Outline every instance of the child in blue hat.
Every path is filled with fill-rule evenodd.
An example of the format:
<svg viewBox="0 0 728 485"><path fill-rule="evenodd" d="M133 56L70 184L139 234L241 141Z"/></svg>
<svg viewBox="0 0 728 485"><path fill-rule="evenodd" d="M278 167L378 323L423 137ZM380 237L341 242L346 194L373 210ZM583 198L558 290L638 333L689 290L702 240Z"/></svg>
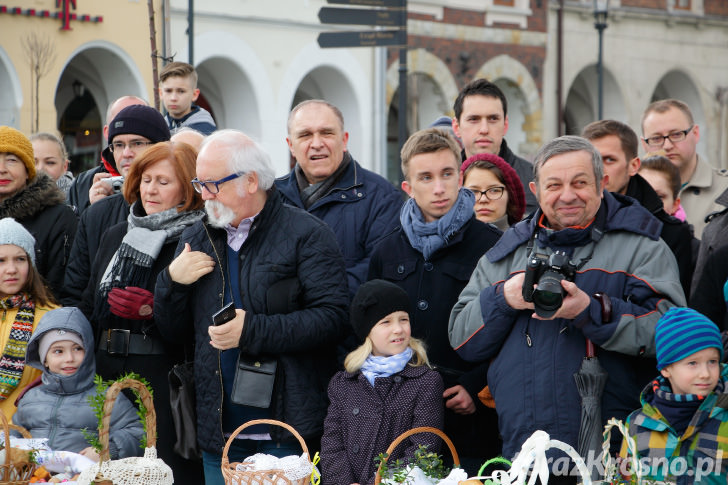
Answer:
<svg viewBox="0 0 728 485"><path fill-rule="evenodd" d="M645 477L656 480L674 480L678 484L727 484L728 476L728 367L722 363L723 347L719 330L713 322L697 311L687 308L671 308L657 323L655 337L659 376L644 389L641 395L642 408L632 413L627 420L630 436L635 440L639 457L645 467ZM627 456L627 443L623 443L621 455Z"/></svg>

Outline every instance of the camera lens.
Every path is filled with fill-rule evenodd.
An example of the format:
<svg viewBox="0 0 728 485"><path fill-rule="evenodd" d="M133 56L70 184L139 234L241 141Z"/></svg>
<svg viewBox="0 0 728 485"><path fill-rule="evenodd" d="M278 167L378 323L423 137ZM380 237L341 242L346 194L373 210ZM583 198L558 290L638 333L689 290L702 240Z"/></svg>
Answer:
<svg viewBox="0 0 728 485"><path fill-rule="evenodd" d="M562 274L552 270L547 270L540 279L537 287L534 291L532 296L536 314L547 319L556 313L563 303L564 291L561 285L561 281L565 278Z"/></svg>

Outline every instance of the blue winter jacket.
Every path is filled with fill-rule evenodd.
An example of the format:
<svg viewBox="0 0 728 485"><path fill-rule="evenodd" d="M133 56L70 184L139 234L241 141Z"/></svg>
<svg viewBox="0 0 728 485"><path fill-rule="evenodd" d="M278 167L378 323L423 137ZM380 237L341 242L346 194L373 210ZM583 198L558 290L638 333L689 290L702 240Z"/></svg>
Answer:
<svg viewBox="0 0 728 485"><path fill-rule="evenodd" d="M378 242L399 226L399 214L403 201L400 192L388 181L375 173L365 169L352 158L348 166L338 183L324 196L309 207L308 212L322 220L333 230L340 248L343 254L347 271L350 297L354 295L360 284L366 281L371 253ZM294 170L289 174L276 180L276 184L286 203L304 209ZM344 156L350 156L347 151Z"/></svg>
<svg viewBox="0 0 728 485"><path fill-rule="evenodd" d="M547 230L538 224L542 211L510 228L493 248L482 258L452 311L449 324L450 342L464 359L474 361L491 360L487 380L496 402L504 456L512 457L535 430L544 430L554 438L576 446L579 431L581 401L573 375L578 371L585 354L585 339L590 339L597 347L597 357L609 375L602 399L602 421L614 416L622 419L639 406L640 391L654 375L654 328L659 317L671 306L685 306L685 301L674 256L660 237L661 223L633 199L605 192L600 209L591 225L584 229L567 228L560 231ZM525 269L527 244L535 229L538 234L538 252L548 254L556 248L567 251L573 261L580 261L593 251L592 256L576 274L575 284L592 297L590 305L575 319L536 320L531 310L518 311L508 305L503 295L504 281ZM592 295L598 292L606 293L611 303L611 319L603 323L601 303ZM597 244L592 243L592 228L596 226L604 232Z"/></svg>

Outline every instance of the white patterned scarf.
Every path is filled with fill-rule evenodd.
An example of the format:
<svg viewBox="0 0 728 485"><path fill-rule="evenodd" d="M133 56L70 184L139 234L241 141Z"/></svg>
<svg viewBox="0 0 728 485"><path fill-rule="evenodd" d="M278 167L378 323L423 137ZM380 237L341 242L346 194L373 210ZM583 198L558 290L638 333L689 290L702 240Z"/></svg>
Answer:
<svg viewBox="0 0 728 485"><path fill-rule="evenodd" d="M361 372L373 387L376 377L388 377L403 370L412 357L413 353L412 348L408 347L403 352L390 356L375 356L371 354L366 359L361 368Z"/></svg>

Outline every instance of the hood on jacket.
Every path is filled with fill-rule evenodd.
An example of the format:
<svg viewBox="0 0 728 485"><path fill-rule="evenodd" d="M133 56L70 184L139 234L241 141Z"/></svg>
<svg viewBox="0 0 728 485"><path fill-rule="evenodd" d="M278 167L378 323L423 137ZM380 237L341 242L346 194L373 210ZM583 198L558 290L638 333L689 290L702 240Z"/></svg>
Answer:
<svg viewBox="0 0 728 485"><path fill-rule="evenodd" d="M26 363L42 371L42 382L52 392L63 395L74 394L85 391L94 385L93 381L95 373L94 340L91 325L81 311L74 307L65 307L52 310L43 315L31 337L26 350ZM69 376L63 376L51 373L44 365L39 354L40 339L48 332L53 330L63 330L75 332L81 336L85 352L84 358L76 373Z"/></svg>
<svg viewBox="0 0 728 485"><path fill-rule="evenodd" d="M602 201L594 220L603 219L603 232L624 231L635 233L657 241L660 237L663 224L636 200L630 197L609 192L604 189ZM486 254L487 259L492 263L497 262L513 252L517 248L530 239L543 211L539 208L536 212L507 230L501 238ZM573 245L584 245L592 239L581 237L584 231L592 231L592 225L585 229L565 228L550 234L547 239L552 239L556 245L568 244L569 239L582 241ZM542 243L544 238L538 238Z"/></svg>

